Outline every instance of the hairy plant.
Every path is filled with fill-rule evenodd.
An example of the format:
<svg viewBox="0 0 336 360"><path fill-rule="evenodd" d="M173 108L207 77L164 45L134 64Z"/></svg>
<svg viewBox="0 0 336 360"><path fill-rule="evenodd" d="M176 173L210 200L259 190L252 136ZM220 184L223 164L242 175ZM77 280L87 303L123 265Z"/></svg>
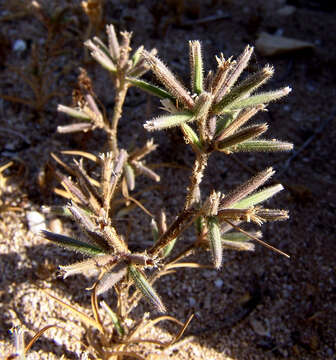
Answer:
<svg viewBox="0 0 336 360"><path fill-rule="evenodd" d="M85 233L85 241L71 237L46 231L41 234L46 238L66 248L74 250L87 256L83 261L60 267L62 277L91 272L99 274L92 288L92 304L94 319L81 316L82 320L96 328L101 336L90 343L96 356L100 358L110 358L125 355L142 358L131 351L131 345L138 341L158 344L166 350L180 338L191 318L187 319L179 334L168 343L161 343L155 340L134 338L139 330L162 320L178 321L172 317L162 316L150 321L145 314L138 322L129 323L130 313L142 298L146 299L158 312L163 313L167 311L164 301L154 288L155 280L179 268L186 267L200 268L211 267L219 270L222 265L223 251L228 249L254 251L252 240L288 257L285 253L262 240L261 231L253 232L244 230L241 224L251 222L259 226L266 222L284 220L289 217L286 210L264 208L261 204L283 189L281 184L261 188L274 174L272 167L263 170L241 185L226 193L215 190L208 194L202 194L201 188L202 180L211 153L220 152L224 156L239 152L290 151L293 144L276 140L260 139L269 126L265 123L247 126L247 122L260 111L265 111L268 104L290 93L289 87L267 92L256 92L260 87L272 77L274 71L271 66L267 66L237 83L254 50L248 45L237 60L225 59L222 54L217 58L217 68L205 75L200 41L189 41L190 79L190 91L185 87L156 55L156 51L145 51L142 46L130 57L130 33L122 32L120 43L112 26L107 26L108 42L107 46L98 38L85 42L92 56L111 73L115 92L115 105L110 119L94 93L91 81L83 70L79 80L79 89L75 97L75 107L60 105L57 109L81 121L57 128L59 132L90 131L101 127L107 134L109 151L97 155L77 150L64 152L69 155L81 155L81 159L67 165L56 154L52 155L71 177L58 170L56 175L64 189L58 189L57 193L69 199L69 203L57 212L72 218ZM193 150L195 158L183 207L178 212L168 226L165 211L154 217L142 204L130 194L135 188L135 175L143 174L158 182L160 178L144 161L144 157L157 148L151 140L135 150L119 149L117 129L127 91L130 86L135 86L160 98L165 114L145 122L145 130L153 131L176 127L181 129L185 141ZM127 236L119 232L115 219L116 205L131 202L142 208L153 219L147 236L153 236L153 244L144 251L133 252L126 240ZM97 296L114 287L117 299L114 310L103 301L100 305L110 317L115 330L105 328L99 317ZM190 245L172 254L176 244L185 230L195 223L196 238ZM184 260L191 254L204 249L210 251L212 263L206 266ZM163 87L151 84L140 78L149 68ZM89 173L86 162L88 158L95 166L95 171ZM80 313L71 307L72 312Z"/></svg>

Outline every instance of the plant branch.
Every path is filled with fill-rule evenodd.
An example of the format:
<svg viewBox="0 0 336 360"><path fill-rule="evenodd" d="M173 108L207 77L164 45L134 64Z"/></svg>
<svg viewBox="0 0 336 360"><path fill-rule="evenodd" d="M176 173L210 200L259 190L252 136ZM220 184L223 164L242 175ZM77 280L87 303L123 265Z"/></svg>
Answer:
<svg viewBox="0 0 336 360"><path fill-rule="evenodd" d="M127 92L130 84L121 77L116 80L116 92L114 108L110 127L108 131L109 135L109 143L111 151L116 155L118 152L117 131L118 123L121 117L122 113L123 106Z"/></svg>

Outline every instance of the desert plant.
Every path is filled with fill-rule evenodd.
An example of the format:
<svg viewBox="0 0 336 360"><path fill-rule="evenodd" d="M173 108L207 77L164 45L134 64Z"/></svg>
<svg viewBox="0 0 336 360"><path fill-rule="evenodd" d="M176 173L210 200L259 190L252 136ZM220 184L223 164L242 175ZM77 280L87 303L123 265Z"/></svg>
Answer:
<svg viewBox="0 0 336 360"><path fill-rule="evenodd" d="M273 67L267 66L236 84L254 50L248 45L237 60L225 59L223 54L216 58L218 65L214 72L209 71L205 77L200 41L189 41L189 53L191 76L189 91L158 58L155 50L147 51L141 47L130 57L130 33L121 32L121 42L119 42L113 26L107 26L108 46L97 37L85 43L94 58L111 73L115 92L115 102L111 121L95 95L91 81L83 70L80 76L79 87L74 100L75 107L59 105L58 110L80 120L76 123L58 128L59 132L91 131L98 127L107 133L109 151L97 154L74 150L64 153L72 155L82 155L81 160L68 164L55 155L57 161L71 177L56 169L56 174L64 189L58 189L57 193L70 200L62 209L54 209L78 223L86 235L85 241L47 231L42 234L46 239L85 255L86 259L78 263L59 267L63 277L94 271L99 273L97 280L92 287L92 304L94 319L81 314L81 320L97 329L100 336L91 339L90 344L99 358L110 358L125 355L142 358L130 350L133 343L148 342L160 345L163 349L169 347L179 339L191 319L187 319L180 332L171 342L164 343L151 339L134 338L141 328L152 325L161 320L179 321L167 315L150 321L145 314L139 322L129 322L130 313L143 297L160 313L167 311L164 302L154 288L154 282L174 269L185 267L212 267L219 270L222 265L223 249L254 251L253 240L283 255L289 256L261 239L261 232L250 232L241 228L244 222L253 222L259 226L265 222L288 219L288 211L264 208L261 204L284 188L279 184L260 189L274 173L272 167L259 172L249 180L226 194L214 190L205 196L201 191L201 183L210 155L217 152L227 155L238 152L288 151L292 149L292 143L258 138L269 128L266 123L244 126L257 112L266 111L267 104L290 93L289 86L275 91L254 93L273 75ZM160 98L165 114L145 122L144 128L150 132L177 126L181 129L185 142L192 148L195 158L183 208L176 213L176 217L168 226L164 209L156 217L142 205L141 201L130 195L135 188L136 176L143 174L157 181L161 178L144 162L144 158L157 148L151 139L141 147L132 150L119 148L117 129L127 91L132 85ZM120 234L114 218L119 205L132 203L139 206L153 219L147 236L153 236L153 245L141 252L134 252L129 246L124 235ZM103 301L99 304L111 318L115 329L107 329L99 317L97 296L114 287L117 300L113 309ZM183 232L195 223L196 235L192 244L174 254L175 245ZM207 249L211 252L212 264L207 266L184 261L190 254ZM150 69L163 87L146 82L139 78ZM89 173L85 164L88 158L93 163L95 170ZM74 312L80 314L71 305L65 305Z"/></svg>

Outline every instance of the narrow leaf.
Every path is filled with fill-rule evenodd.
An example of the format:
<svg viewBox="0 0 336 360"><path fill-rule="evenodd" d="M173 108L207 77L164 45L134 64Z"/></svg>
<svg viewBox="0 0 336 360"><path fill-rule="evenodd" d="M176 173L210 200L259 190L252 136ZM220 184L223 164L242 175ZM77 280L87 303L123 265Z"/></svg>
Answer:
<svg viewBox="0 0 336 360"><path fill-rule="evenodd" d="M205 119L209 116L208 115L212 102L212 96L211 94L207 92L203 92L197 97L193 112L194 115L197 120Z"/></svg>
<svg viewBox="0 0 336 360"><path fill-rule="evenodd" d="M46 326L37 332L27 345L24 350L24 354L26 354L37 340L41 337L44 333L45 332L51 328L56 327L58 327L55 325L48 325ZM22 358L25 359L25 358L26 357Z"/></svg>
<svg viewBox="0 0 336 360"><path fill-rule="evenodd" d="M266 182L275 172L271 167L259 173L255 176L247 181L225 196L222 200L220 204L220 209L230 208L236 203L243 199L255 190Z"/></svg>
<svg viewBox="0 0 336 360"><path fill-rule="evenodd" d="M114 286L115 285L125 277L127 273L127 265L125 262L121 262L118 264L110 270L104 273L102 277L99 281L96 287L96 292L97 296L104 293Z"/></svg>
<svg viewBox="0 0 336 360"><path fill-rule="evenodd" d="M221 52L220 56L215 56L218 65L217 66L217 70L211 81L211 91L214 95L216 103L218 99L218 93L224 84L228 76L229 72L230 69L233 64L231 60L231 58L227 60L225 60L224 56Z"/></svg>
<svg viewBox="0 0 336 360"><path fill-rule="evenodd" d="M245 99L239 100L235 102L230 104L228 107L230 110L241 109L248 107L254 107L261 104L266 104L272 101L278 100L284 96L288 95L291 90L290 86L279 90L261 93L249 97Z"/></svg>
<svg viewBox="0 0 336 360"><path fill-rule="evenodd" d="M264 189L260 191L246 197L232 206L232 208L237 209L245 209L253 206L265 201L273 196L277 193L283 190L283 186L280 184L278 184Z"/></svg>
<svg viewBox="0 0 336 360"><path fill-rule="evenodd" d="M104 49L97 45L91 40L88 40L83 44L91 50L91 56L104 68L111 72L116 72L116 67L109 53L108 55L107 55Z"/></svg>
<svg viewBox="0 0 336 360"><path fill-rule="evenodd" d="M45 291L44 291L46 295L53 299L64 307L71 311L74 314L80 318L80 319L85 325L93 327L99 330L99 332L103 334L104 333L103 329L99 323L97 322L92 318L88 316L84 313L79 311L71 305L68 304L57 298Z"/></svg>
<svg viewBox="0 0 336 360"><path fill-rule="evenodd" d="M159 237L159 233L157 224L154 218L152 218L150 225L153 239L154 243L156 243Z"/></svg>
<svg viewBox="0 0 336 360"><path fill-rule="evenodd" d="M255 250L255 246L253 243L241 241L231 241L224 238L222 238L222 244L223 248L241 251L253 251Z"/></svg>
<svg viewBox="0 0 336 360"><path fill-rule="evenodd" d="M102 267L115 265L114 264L119 260L119 256L108 254L103 255L98 255L92 258L87 259L79 262L64 266L59 266L62 275L64 279L70 276L77 274L81 274L88 271L95 271Z"/></svg>
<svg viewBox="0 0 336 360"><path fill-rule="evenodd" d="M90 116L86 113L84 111L75 109L70 107L59 104L57 107L57 111L60 112L62 112L72 117L84 120L90 120Z"/></svg>
<svg viewBox="0 0 336 360"><path fill-rule="evenodd" d="M214 217L208 217L207 219L208 231L208 237L214 265L216 269L220 268L222 264L222 244L221 240L220 229L216 218Z"/></svg>
<svg viewBox="0 0 336 360"><path fill-rule="evenodd" d="M101 39L96 36L94 38L93 36L92 42L97 46L109 57L111 57L110 52L107 46L103 43Z"/></svg>
<svg viewBox="0 0 336 360"><path fill-rule="evenodd" d="M265 152L286 151L290 151L294 148L292 143L278 141L276 140L248 140L227 149L230 152Z"/></svg>
<svg viewBox="0 0 336 360"><path fill-rule="evenodd" d="M202 148L200 140L198 136L190 126L185 123L182 123L181 126L182 131L184 135L186 142L186 143L190 143L196 146L200 149Z"/></svg>
<svg viewBox="0 0 336 360"><path fill-rule="evenodd" d="M265 68L258 72L250 76L240 84L234 88L223 97L219 103L214 106L213 111L217 114L224 112L226 108L230 108L230 104L234 103L240 100L245 98L253 91L254 91L267 81L273 75L274 71L272 67L266 66Z"/></svg>
<svg viewBox="0 0 336 360"><path fill-rule="evenodd" d="M166 312L165 306L163 305L162 301L152 286L145 277L142 272L139 271L136 266L132 265L128 265L128 270L129 274L133 281L136 287L148 301L154 305L160 312Z"/></svg>
<svg viewBox="0 0 336 360"><path fill-rule="evenodd" d="M142 44L135 52L132 57L133 68L138 63L141 57L141 54L144 48Z"/></svg>
<svg viewBox="0 0 336 360"><path fill-rule="evenodd" d="M163 89L155 85L149 83L143 80L138 79L131 77L127 77L127 81L133 85L136 86L150 94L158 97L161 99L166 99L166 98L170 99L174 101L176 99L172 95Z"/></svg>
<svg viewBox="0 0 336 360"><path fill-rule="evenodd" d="M264 109L264 105L260 105L255 108L249 109L247 111L243 111L239 113L239 114L235 119L231 119L231 122L220 132L218 134L216 141L219 141L233 134L252 117L259 111Z"/></svg>
<svg viewBox="0 0 336 360"><path fill-rule="evenodd" d="M64 150L60 152L63 154L68 155L70 155L81 156L90 160L98 164L100 163L99 158L95 155L91 153L83 151L77 150Z"/></svg>
<svg viewBox="0 0 336 360"><path fill-rule="evenodd" d="M92 245L70 237L63 235L50 232L46 230L42 230L41 232L41 236L68 249L77 251L83 254L94 256L94 255L103 254L104 250Z"/></svg>
<svg viewBox="0 0 336 360"><path fill-rule="evenodd" d="M239 242L246 242L251 241L251 237L247 235L240 232L232 232L228 233L224 233L226 234L222 235L222 239L223 239L234 242L236 241ZM262 233L259 231L255 232L250 232L251 236L255 237L260 238L262 237Z"/></svg>
<svg viewBox="0 0 336 360"><path fill-rule="evenodd" d="M189 121L195 120L193 114L184 112L185 113L180 113L172 115L166 115L159 117L153 119L148 121L144 124L144 128L149 131L159 130L177 126Z"/></svg>
<svg viewBox="0 0 336 360"><path fill-rule="evenodd" d="M258 124L260 125L255 125L242 129L220 141L216 142L215 146L219 151L223 151L227 149L229 147L234 146L249 139L252 139L259 136L265 132L266 132L268 128L268 124Z"/></svg>
<svg viewBox="0 0 336 360"><path fill-rule="evenodd" d="M169 244L165 246L162 251L162 257L164 258L169 256L169 255L172 251L176 243L177 239L176 237L175 239L174 239L168 243Z"/></svg>
<svg viewBox="0 0 336 360"><path fill-rule="evenodd" d="M222 130L227 128L237 117L237 116L239 113L239 111L231 111L233 112L228 112L224 114L220 115L217 116L216 127L216 133L219 134Z"/></svg>
<svg viewBox="0 0 336 360"><path fill-rule="evenodd" d="M142 53L144 57L148 62L152 70L159 81L164 85L171 95L173 95L180 103L184 104L186 108L191 110L194 106L194 102L192 98L184 87L176 78L170 70L156 57L152 54L145 50Z"/></svg>
<svg viewBox="0 0 336 360"><path fill-rule="evenodd" d="M105 301L101 301L100 303L101 307L105 310L111 319L118 334L121 338L123 336L125 332L123 327L122 326L117 314L107 305Z"/></svg>
<svg viewBox="0 0 336 360"><path fill-rule="evenodd" d="M248 64L252 54L254 50L254 48L247 45L243 52L239 57L236 62L236 64L231 67L230 70L229 74L226 79L223 85L216 95L216 101L220 101L225 94L228 93L239 77Z"/></svg>
<svg viewBox="0 0 336 360"><path fill-rule="evenodd" d="M203 63L201 49L201 45L199 41L189 41L189 45L190 51L189 56L190 60L191 80L191 86L193 93L200 94L203 90Z"/></svg>
<svg viewBox="0 0 336 360"><path fill-rule="evenodd" d="M256 210L256 215L266 221L281 221L286 220L289 218L288 211L284 210L274 209L266 209L262 208Z"/></svg>
<svg viewBox="0 0 336 360"><path fill-rule="evenodd" d="M89 130L93 129L93 124L89 123L85 122L87 123L78 123L62 126L57 126L57 132L60 133L67 133L82 132L86 132Z"/></svg>
<svg viewBox="0 0 336 360"><path fill-rule="evenodd" d="M160 216L160 221L159 226L160 224L160 232L156 221L152 218L151 225L152 233L154 241L154 245L158 240L159 238L167 229L166 220L166 216L164 212L162 210ZM159 255L163 258L169 256L175 245L177 238L175 238L164 247Z"/></svg>
<svg viewBox="0 0 336 360"><path fill-rule="evenodd" d="M148 167L139 161L131 161L132 164L140 174L142 174L148 177L157 182L161 181L160 180L160 176Z"/></svg>
<svg viewBox="0 0 336 360"><path fill-rule="evenodd" d="M135 176L134 171L131 165L130 164L126 162L124 165L125 176L127 184L127 186L130 191L134 190L135 186Z"/></svg>
<svg viewBox="0 0 336 360"><path fill-rule="evenodd" d="M120 52L119 44L115 31L114 26L111 24L106 26L106 30L108 38L108 40L109 52L113 60L115 61L119 58Z"/></svg>

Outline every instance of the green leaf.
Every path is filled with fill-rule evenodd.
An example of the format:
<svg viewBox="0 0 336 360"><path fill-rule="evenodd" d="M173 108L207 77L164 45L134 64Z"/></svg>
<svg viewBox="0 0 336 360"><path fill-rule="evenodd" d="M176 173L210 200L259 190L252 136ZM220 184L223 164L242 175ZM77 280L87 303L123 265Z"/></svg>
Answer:
<svg viewBox="0 0 336 360"><path fill-rule="evenodd" d="M265 68L258 72L250 76L245 80L235 87L228 93L223 97L219 103L214 106L213 111L217 114L224 112L226 108L231 108L230 104L231 105L236 102L247 97L251 92L255 90L267 81L273 74L274 70L270 66L266 66Z"/></svg>
<svg viewBox="0 0 336 360"><path fill-rule="evenodd" d="M261 93L249 97L245 99L239 100L232 103L228 106L228 109L233 110L238 109L242 109L248 107L254 107L261 104L265 104L279 99L284 96L288 95L288 94L291 90L291 88L287 87L284 88L279 90Z"/></svg>
<svg viewBox="0 0 336 360"><path fill-rule="evenodd" d="M154 305L160 312L166 312L166 311L165 307L160 298L152 286L149 282L145 277L141 271L137 269L137 267L133 265L129 265L128 268L128 272L136 287L148 301Z"/></svg>
<svg viewBox="0 0 336 360"><path fill-rule="evenodd" d="M127 186L130 191L134 190L135 186L135 174L133 168L130 164L126 162L124 165L125 176L127 184Z"/></svg>
<svg viewBox="0 0 336 360"><path fill-rule="evenodd" d="M137 51L133 54L132 59L133 66L135 66L138 62L141 57L141 54L144 48L142 45L136 50Z"/></svg>
<svg viewBox="0 0 336 360"><path fill-rule="evenodd" d="M217 219L214 217L209 217L207 218L208 230L208 237L214 265L216 269L220 268L222 264L222 243L221 239L220 228Z"/></svg>
<svg viewBox="0 0 336 360"><path fill-rule="evenodd" d="M225 195L225 197L221 200L220 205L220 210L222 209L231 208L237 203L244 199L250 194L267 181L275 172L271 167L261 172L260 172L246 182L236 188L232 191Z"/></svg>
<svg viewBox="0 0 336 360"><path fill-rule="evenodd" d="M193 115L194 114L192 114L188 112L182 112L184 113L179 113L171 115L165 115L149 120L144 124L144 128L149 131L160 130L178 126L186 122L191 121L195 119Z"/></svg>
<svg viewBox="0 0 336 360"><path fill-rule="evenodd" d="M216 148L220 151L227 150L227 148L238 144L247 140L248 139L254 138L261 135L263 133L268 130L268 125L266 124L262 124L258 125L255 125L242 129L231 135L216 143Z"/></svg>
<svg viewBox="0 0 336 360"><path fill-rule="evenodd" d="M83 254L89 255L92 256L102 254L105 252L103 250L97 247L92 245L75 239L67 236L50 232L46 230L42 230L41 232L41 236L45 237L45 238L62 246L68 249L77 251Z"/></svg>
<svg viewBox="0 0 336 360"><path fill-rule="evenodd" d="M205 225L205 221L204 217L200 216L198 217L197 218L195 222L196 230L196 231L198 235L202 234L203 232L203 230Z"/></svg>
<svg viewBox="0 0 336 360"><path fill-rule="evenodd" d="M232 111L221 115L217 116L216 129L216 134L218 134L224 129L228 127L234 120L237 116L238 112L236 111Z"/></svg>
<svg viewBox="0 0 336 360"><path fill-rule="evenodd" d="M201 143L199 137L191 127L185 123L181 123L181 128L186 139L186 140L192 144L196 145L199 149L202 149Z"/></svg>
<svg viewBox="0 0 336 360"><path fill-rule="evenodd" d="M246 209L265 201L273 196L277 193L283 190L283 186L280 184L278 184L264 189L260 191L246 197L232 206L233 209Z"/></svg>
<svg viewBox="0 0 336 360"><path fill-rule="evenodd" d="M152 95L159 97L161 99L165 99L167 98L172 100L175 101L175 98L169 93L163 89L155 85L149 83L143 80L128 77L127 80L129 82L133 85L138 87Z"/></svg>
<svg viewBox="0 0 336 360"><path fill-rule="evenodd" d="M159 237L159 233L157 224L155 220L156 219L152 219L150 224L153 238L154 242L155 243L156 243Z"/></svg>
<svg viewBox="0 0 336 360"><path fill-rule="evenodd" d="M190 57L191 77L191 81L192 91L195 93L200 94L203 90L203 63L201 49L201 45L199 41L189 41L190 53Z"/></svg>
<svg viewBox="0 0 336 360"><path fill-rule="evenodd" d="M169 255L173 249L177 240L177 238L176 238L171 241L163 248L162 253L162 257L164 258L168 256L169 256Z"/></svg>
<svg viewBox="0 0 336 360"><path fill-rule="evenodd" d="M101 307L105 310L111 319L118 334L121 338L123 336L125 332L123 327L122 327L120 319L119 319L117 314L104 302L106 301L101 301L100 303Z"/></svg>
<svg viewBox="0 0 336 360"><path fill-rule="evenodd" d="M264 152L287 151L291 151L293 148L293 144L289 143L290 142L285 142L274 140L249 140L228 148L227 150L230 152Z"/></svg>

